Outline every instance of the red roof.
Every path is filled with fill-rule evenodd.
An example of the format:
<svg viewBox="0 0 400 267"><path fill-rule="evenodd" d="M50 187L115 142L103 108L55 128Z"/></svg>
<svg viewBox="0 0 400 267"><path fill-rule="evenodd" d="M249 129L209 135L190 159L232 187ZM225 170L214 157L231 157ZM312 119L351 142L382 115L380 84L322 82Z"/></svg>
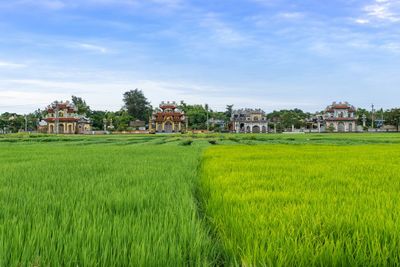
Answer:
<svg viewBox="0 0 400 267"><path fill-rule="evenodd" d="M163 122L168 120L168 119L173 121L174 122L182 122L184 121L182 117L184 116L184 114L180 112L157 112L155 115L156 118L155 119L156 122Z"/></svg>
<svg viewBox="0 0 400 267"><path fill-rule="evenodd" d="M178 108L174 105L160 105L160 108L163 109L175 109Z"/></svg>
<svg viewBox="0 0 400 267"><path fill-rule="evenodd" d="M47 112L49 113L53 113L55 112L53 108L47 108ZM68 108L68 113L73 113L77 111L72 108ZM64 107L59 107L59 110L63 110L66 108Z"/></svg>
<svg viewBox="0 0 400 267"><path fill-rule="evenodd" d="M74 104L67 101L68 102L60 102L56 101L52 103L52 104L48 106L46 110L50 113L53 113L55 108L59 109L57 110L62 110L67 109L69 113L73 113L77 111L77 109L74 105Z"/></svg>
<svg viewBox="0 0 400 267"><path fill-rule="evenodd" d="M59 119L58 117L59 122L78 122L79 119L77 118L60 117ZM56 118L46 118L45 121L48 122L55 122L56 120Z"/></svg>
<svg viewBox="0 0 400 267"><path fill-rule="evenodd" d="M340 109L347 110L353 112L357 111L356 110L355 107L351 105L346 102L347 103L334 103L326 108L326 112L332 112L336 109Z"/></svg>

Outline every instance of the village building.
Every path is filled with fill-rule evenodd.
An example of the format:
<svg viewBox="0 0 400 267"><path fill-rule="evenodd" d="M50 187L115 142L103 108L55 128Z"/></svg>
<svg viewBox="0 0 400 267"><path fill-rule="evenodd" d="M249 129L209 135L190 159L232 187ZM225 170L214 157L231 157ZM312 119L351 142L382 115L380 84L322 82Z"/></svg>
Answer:
<svg viewBox="0 0 400 267"><path fill-rule="evenodd" d="M217 128L221 129L225 129L226 125L226 124L225 120L221 119L210 118L208 121L208 125L212 128L214 129Z"/></svg>
<svg viewBox="0 0 400 267"><path fill-rule="evenodd" d="M46 127L47 133L52 134L83 134L88 133L91 129L91 125L90 120L81 115L77 114L78 109L73 104L68 101L62 102L55 101L50 105L46 108L47 114L44 120L47 125L41 127Z"/></svg>
<svg viewBox="0 0 400 267"><path fill-rule="evenodd" d="M134 120L136 121L130 121L129 123L129 127L135 130L142 130L142 131L146 130L146 122L144 121L138 120Z"/></svg>
<svg viewBox="0 0 400 267"><path fill-rule="evenodd" d="M306 117L305 122L306 126L305 131L310 132L318 133L325 132L324 112L320 112L320 113L312 114L307 118Z"/></svg>
<svg viewBox="0 0 400 267"><path fill-rule="evenodd" d="M149 132L154 133L175 133L184 132L186 128L186 123L187 121L184 112L178 109L176 102L163 102L159 106L160 109L154 112L150 118L149 125Z"/></svg>
<svg viewBox="0 0 400 267"><path fill-rule="evenodd" d="M356 108L347 102L333 102L333 104L329 106L325 109L324 115L323 117L326 131L341 132L357 132L357 125Z"/></svg>
<svg viewBox="0 0 400 267"><path fill-rule="evenodd" d="M232 113L231 120L231 131L237 133L268 133L268 121L266 115L264 111L260 109L239 109L241 110L236 110Z"/></svg>

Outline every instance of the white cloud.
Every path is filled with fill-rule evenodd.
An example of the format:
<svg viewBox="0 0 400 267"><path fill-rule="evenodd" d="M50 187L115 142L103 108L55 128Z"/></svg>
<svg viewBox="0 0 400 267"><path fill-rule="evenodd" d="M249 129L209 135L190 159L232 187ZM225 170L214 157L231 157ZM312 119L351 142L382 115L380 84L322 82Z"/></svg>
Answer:
<svg viewBox="0 0 400 267"><path fill-rule="evenodd" d="M232 44L245 43L250 42L250 38L239 31L230 26L218 17L218 15L213 13L209 13L204 15L204 16L201 20L200 25L205 28L209 29L212 33L212 37L217 41L221 43L228 44Z"/></svg>
<svg viewBox="0 0 400 267"><path fill-rule="evenodd" d="M380 46L380 48L387 51L396 53L400 54L400 43L389 42L389 43L384 44Z"/></svg>
<svg viewBox="0 0 400 267"><path fill-rule="evenodd" d="M269 95L269 90L262 90L248 94L242 95L243 88L229 88L213 85L192 83L187 81L171 80L126 80L118 82L106 81L99 80L90 82L82 81L69 82L61 80L55 80L21 79L19 80L0 80L0 113L8 111L15 112L30 112L39 108L43 108L54 100L69 100L72 94L83 97L86 101L93 109L112 110L119 110L122 106L122 94L127 90L138 88L142 89L144 93L152 103L153 106L157 106L161 101L170 100L179 101L183 100L187 103L209 104L212 109L217 110L224 110L227 104L234 104L236 108L243 107L263 108L270 112L274 109L299 107L313 110L317 104L298 99L296 101L288 100L283 100Z"/></svg>
<svg viewBox="0 0 400 267"><path fill-rule="evenodd" d="M0 3L0 8L12 8L18 6L25 6L45 9L54 10L58 10L68 8L92 7L101 6L105 6L126 7L133 8L142 7L148 5L157 5L162 6L169 9L174 9L178 8L183 5L184 1L182 0L78 0L74 1L64 0L11 0L9 1L5 1Z"/></svg>
<svg viewBox="0 0 400 267"><path fill-rule="evenodd" d="M305 14L300 12L284 12L280 13L276 16L279 18L290 20L294 20L301 19L305 17Z"/></svg>
<svg viewBox="0 0 400 267"><path fill-rule="evenodd" d="M8 112L27 113L32 112L37 109L43 109L47 105L53 101L57 99L62 99L66 96L61 93L45 93L38 91L30 92L15 90L4 90L0 88L0 113L4 112Z"/></svg>
<svg viewBox="0 0 400 267"><path fill-rule="evenodd" d="M85 43L78 43L77 42L76 47L79 48L90 51L95 52L102 53L106 53L110 51L106 48L98 45L96 45Z"/></svg>
<svg viewBox="0 0 400 267"><path fill-rule="evenodd" d="M15 0L13 1L6 1L2 3L0 3L0 7L11 8L17 6L26 6L43 8L47 9L56 10L62 9L66 6L66 2L61 0Z"/></svg>
<svg viewBox="0 0 400 267"><path fill-rule="evenodd" d="M37 102L42 103L47 103L43 101L45 100L56 99L61 96L63 95L58 93L47 94L49 93L44 94L39 92L14 91L4 91L0 90L0 97L1 101L0 104L10 104L14 103L18 105L19 104L26 102L27 103L33 103Z"/></svg>
<svg viewBox="0 0 400 267"><path fill-rule="evenodd" d="M3 68L9 69L22 68L26 67L26 65L24 64L14 63L12 62L0 61L0 69Z"/></svg>
<svg viewBox="0 0 400 267"><path fill-rule="evenodd" d="M370 20L366 19L355 19L355 21L354 19L355 23L363 25L365 24L369 24L370 22Z"/></svg>
<svg viewBox="0 0 400 267"><path fill-rule="evenodd" d="M359 18L355 20L356 23L361 24L371 24L376 22L379 23L396 23L400 22L400 0L375 0L375 1L363 7L363 15Z"/></svg>

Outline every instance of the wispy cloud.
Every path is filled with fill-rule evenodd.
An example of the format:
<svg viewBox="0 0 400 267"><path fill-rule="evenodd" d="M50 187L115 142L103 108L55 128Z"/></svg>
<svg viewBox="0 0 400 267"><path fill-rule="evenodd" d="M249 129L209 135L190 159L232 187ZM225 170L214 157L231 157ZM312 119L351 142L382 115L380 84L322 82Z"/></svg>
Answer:
<svg viewBox="0 0 400 267"><path fill-rule="evenodd" d="M200 25L205 28L212 32L213 39L221 43L226 44L242 44L246 43L251 42L251 38L240 31L235 29L234 27L229 25L221 19L220 19L218 15L214 13L207 13L201 18Z"/></svg>
<svg viewBox="0 0 400 267"><path fill-rule="evenodd" d="M77 43L76 42L75 47L78 48L89 51L100 53L108 53L109 51L108 49L102 46L90 44L88 43Z"/></svg>
<svg viewBox="0 0 400 267"><path fill-rule="evenodd" d="M3 68L9 69L22 68L26 67L28 65L17 63L4 61L0 61L0 69Z"/></svg>
<svg viewBox="0 0 400 267"><path fill-rule="evenodd" d="M381 45L381 49L388 50L386 51L393 52L399 54L400 54L400 43L388 42L388 43Z"/></svg>
<svg viewBox="0 0 400 267"><path fill-rule="evenodd" d="M162 6L169 9L175 9L180 7L184 4L183 0L121 0L86 0L82 1L56 0L14 0L0 3L0 8L12 8L17 6L22 7L32 7L51 10L58 10L71 8L92 7L110 6L119 7L137 8L146 6L151 5L157 5Z"/></svg>
<svg viewBox="0 0 400 267"><path fill-rule="evenodd" d="M3 8L12 8L18 6L25 6L43 8L53 10L57 10L62 9L66 6L66 2L61 0L16 0L12 1L5 1L1 3L0 2L0 7Z"/></svg>
<svg viewBox="0 0 400 267"><path fill-rule="evenodd" d="M375 1L363 7L363 13L364 13L361 17L356 19L355 22L359 24L372 24L376 22L379 23L396 23L400 22L400 0L373 0Z"/></svg>
<svg viewBox="0 0 400 267"><path fill-rule="evenodd" d="M368 19L357 18L359 19L355 19L354 22L361 25L368 24L370 23L370 20Z"/></svg>
<svg viewBox="0 0 400 267"><path fill-rule="evenodd" d="M280 12L282 13L278 13L277 17L280 18L290 20L296 20L305 18L305 13L299 12Z"/></svg>

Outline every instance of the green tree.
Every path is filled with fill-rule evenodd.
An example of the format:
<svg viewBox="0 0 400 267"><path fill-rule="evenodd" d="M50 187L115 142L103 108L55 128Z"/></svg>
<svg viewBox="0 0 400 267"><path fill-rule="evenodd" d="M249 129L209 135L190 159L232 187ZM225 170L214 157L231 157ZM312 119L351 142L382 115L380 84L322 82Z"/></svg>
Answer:
<svg viewBox="0 0 400 267"><path fill-rule="evenodd" d="M90 111L89 115L88 115L92 123L93 130L103 130L104 122L103 120L106 118L107 111L100 111L92 110L94 111Z"/></svg>
<svg viewBox="0 0 400 267"><path fill-rule="evenodd" d="M79 97L72 95L72 103L76 106L78 110L78 114L82 115L86 115L90 113L90 107L86 104L85 100L84 100L80 97Z"/></svg>
<svg viewBox="0 0 400 267"><path fill-rule="evenodd" d="M333 125L331 124L330 124L327 129L328 132L332 132L331 133L335 131L335 129Z"/></svg>
<svg viewBox="0 0 400 267"><path fill-rule="evenodd" d="M361 108L360 108L356 110L357 124L359 125L363 125L363 117L365 114L366 122L366 127L370 127L372 124L372 119L371 112L365 109Z"/></svg>
<svg viewBox="0 0 400 267"><path fill-rule="evenodd" d="M5 126L10 132L15 133L19 131L20 130L24 130L25 123L25 119L24 116L16 114L17 113L5 113L1 116L3 116L3 120L5 121L6 126Z"/></svg>
<svg viewBox="0 0 400 267"><path fill-rule="evenodd" d="M385 111L384 115L385 123L389 125L393 125L397 127L397 131L399 131L400 125L400 108L395 108Z"/></svg>
<svg viewBox="0 0 400 267"><path fill-rule="evenodd" d="M185 112L185 114L188 118L188 123L189 128L197 130L203 130L207 128L207 112L206 107L198 104L193 105L189 105L181 101L181 103L178 108Z"/></svg>
<svg viewBox="0 0 400 267"><path fill-rule="evenodd" d="M114 126L118 131L122 131L129 130L129 122L134 119L133 118L126 110L120 110L122 111L115 112L113 121L115 122Z"/></svg>
<svg viewBox="0 0 400 267"><path fill-rule="evenodd" d="M8 125L7 121L5 117L5 116L2 115L4 114L1 114L0 119L0 129L1 131L5 131Z"/></svg>
<svg viewBox="0 0 400 267"><path fill-rule="evenodd" d="M267 117L271 122L277 126L277 131L281 131L286 129L290 129L293 124L295 128L299 128L307 126L306 125L306 119L311 116L310 115L309 113L306 113L299 109L295 109L291 110L286 110L274 111L271 113L267 115Z"/></svg>
<svg viewBox="0 0 400 267"><path fill-rule="evenodd" d="M123 96L124 108L128 111L129 115L136 119L142 120L147 122L152 110L150 103L144 95L142 91L143 90L136 89L135 90L131 90L124 93Z"/></svg>
<svg viewBox="0 0 400 267"><path fill-rule="evenodd" d="M228 105L227 104L225 114L227 122L228 121L229 121L232 115L233 111L233 106L235 105L231 104L233 105Z"/></svg>

